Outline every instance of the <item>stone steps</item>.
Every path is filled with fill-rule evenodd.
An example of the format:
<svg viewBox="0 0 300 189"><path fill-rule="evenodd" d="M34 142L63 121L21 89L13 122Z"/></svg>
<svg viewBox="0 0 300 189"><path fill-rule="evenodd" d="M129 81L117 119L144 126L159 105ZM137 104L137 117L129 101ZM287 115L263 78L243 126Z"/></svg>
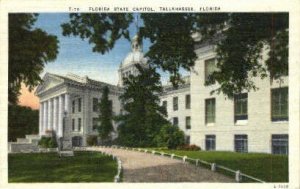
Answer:
<svg viewBox="0 0 300 189"><path fill-rule="evenodd" d="M25 138L30 140L37 139L38 139L39 141L40 137L39 135L25 135Z"/></svg>
<svg viewBox="0 0 300 189"><path fill-rule="evenodd" d="M17 143L30 143L30 140L26 138L17 138Z"/></svg>

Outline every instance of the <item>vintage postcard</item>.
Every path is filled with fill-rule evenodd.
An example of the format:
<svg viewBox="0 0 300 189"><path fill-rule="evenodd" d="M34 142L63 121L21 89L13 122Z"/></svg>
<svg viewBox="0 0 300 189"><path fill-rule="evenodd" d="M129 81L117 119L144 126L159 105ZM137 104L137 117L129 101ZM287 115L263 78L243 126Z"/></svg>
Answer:
<svg viewBox="0 0 300 189"><path fill-rule="evenodd" d="M0 1L1 15L0 19L1 63L0 89L1 143L0 188L64 187L89 188L159 187L178 188L250 188L294 189L299 188L299 126L300 86L299 82L300 2L265 1L261 2L223 1L202 2L196 1L156 1L152 2L140 1L26 1Z"/></svg>

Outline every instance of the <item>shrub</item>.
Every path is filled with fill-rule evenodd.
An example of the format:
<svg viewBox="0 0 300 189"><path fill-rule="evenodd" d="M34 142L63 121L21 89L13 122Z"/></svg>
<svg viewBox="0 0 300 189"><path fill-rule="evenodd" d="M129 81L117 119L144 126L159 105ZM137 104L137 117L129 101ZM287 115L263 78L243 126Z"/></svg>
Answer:
<svg viewBox="0 0 300 189"><path fill-rule="evenodd" d="M179 146L184 144L184 133L177 127L179 126L175 126L168 124L162 127L159 133L156 137L155 139L158 147L163 147L167 146L169 150L170 149L175 149Z"/></svg>
<svg viewBox="0 0 300 189"><path fill-rule="evenodd" d="M177 149L180 150L194 151L198 151L202 149L198 146L194 144L188 145L190 144L186 144L184 145L178 146Z"/></svg>
<svg viewBox="0 0 300 189"><path fill-rule="evenodd" d="M44 148L54 148L58 147L57 141L56 141L55 137L47 137L43 136L40 140L38 144L40 144L38 145Z"/></svg>
<svg viewBox="0 0 300 189"><path fill-rule="evenodd" d="M50 138L50 140L48 142L48 148L57 148L58 146L57 142L55 138Z"/></svg>
<svg viewBox="0 0 300 189"><path fill-rule="evenodd" d="M38 144L40 144L38 145L44 148L46 148L48 144L48 140L51 138L43 136L42 137L41 139L40 139Z"/></svg>
<svg viewBox="0 0 300 189"><path fill-rule="evenodd" d="M90 146L96 146L97 144L97 136L93 135L91 135L87 137L87 145Z"/></svg>

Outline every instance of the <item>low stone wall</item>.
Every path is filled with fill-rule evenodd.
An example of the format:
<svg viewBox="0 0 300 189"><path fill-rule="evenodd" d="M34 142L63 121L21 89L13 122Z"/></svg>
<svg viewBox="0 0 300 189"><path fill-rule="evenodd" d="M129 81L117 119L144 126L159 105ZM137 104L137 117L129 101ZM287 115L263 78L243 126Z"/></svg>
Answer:
<svg viewBox="0 0 300 189"><path fill-rule="evenodd" d="M9 142L8 145L8 152L11 153L21 153L38 152L58 152L58 148L41 148L38 146L34 144L30 143L23 143L13 142Z"/></svg>
<svg viewBox="0 0 300 189"><path fill-rule="evenodd" d="M32 144L38 146L38 143L40 139L32 139L31 142Z"/></svg>
<svg viewBox="0 0 300 189"><path fill-rule="evenodd" d="M36 145L29 143L23 143L13 142L9 142L8 145L8 152L12 153L25 152L39 151L38 145L37 147Z"/></svg>

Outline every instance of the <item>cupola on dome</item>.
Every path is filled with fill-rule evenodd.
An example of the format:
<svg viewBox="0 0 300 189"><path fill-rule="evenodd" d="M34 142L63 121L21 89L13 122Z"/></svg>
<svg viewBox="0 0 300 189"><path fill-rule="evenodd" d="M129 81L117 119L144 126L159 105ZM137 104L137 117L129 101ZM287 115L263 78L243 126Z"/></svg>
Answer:
<svg viewBox="0 0 300 189"><path fill-rule="evenodd" d="M131 52L128 53L126 57L123 61L121 65L122 68L135 64L139 63L146 64L148 59L144 58L144 55L142 49L142 45L139 41L138 35L136 35L132 38L131 43Z"/></svg>

